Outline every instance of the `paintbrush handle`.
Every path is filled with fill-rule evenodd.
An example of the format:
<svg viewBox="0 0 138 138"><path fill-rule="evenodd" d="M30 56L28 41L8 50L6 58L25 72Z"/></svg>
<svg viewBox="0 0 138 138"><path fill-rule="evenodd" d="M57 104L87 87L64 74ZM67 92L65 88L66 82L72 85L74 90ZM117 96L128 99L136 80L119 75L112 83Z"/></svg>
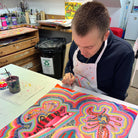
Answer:
<svg viewBox="0 0 138 138"><path fill-rule="evenodd" d="M5 67L5 70L10 79L11 79L11 77Z"/></svg>

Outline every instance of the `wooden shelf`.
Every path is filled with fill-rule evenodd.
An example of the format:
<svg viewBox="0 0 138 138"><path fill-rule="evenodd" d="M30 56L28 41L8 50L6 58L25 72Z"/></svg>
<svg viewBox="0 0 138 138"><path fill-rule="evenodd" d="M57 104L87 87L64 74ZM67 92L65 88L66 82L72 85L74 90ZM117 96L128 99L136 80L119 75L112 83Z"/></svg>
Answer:
<svg viewBox="0 0 138 138"><path fill-rule="evenodd" d="M42 26L37 27L40 29L42 29L54 31L59 31L63 32L72 33L72 30L70 29L63 29L60 27L55 28Z"/></svg>
<svg viewBox="0 0 138 138"><path fill-rule="evenodd" d="M9 37L18 36L20 35L29 33L37 31L37 29L24 27L19 27L21 28L17 28L8 30L0 31L0 39L9 38Z"/></svg>

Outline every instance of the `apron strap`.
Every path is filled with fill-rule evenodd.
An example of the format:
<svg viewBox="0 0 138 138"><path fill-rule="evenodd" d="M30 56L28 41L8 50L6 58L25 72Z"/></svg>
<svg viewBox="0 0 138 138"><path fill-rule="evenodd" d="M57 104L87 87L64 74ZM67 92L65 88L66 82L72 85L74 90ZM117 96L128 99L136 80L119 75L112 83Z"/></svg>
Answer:
<svg viewBox="0 0 138 138"><path fill-rule="evenodd" d="M76 59L79 49L80 48L77 48L74 53L73 57L73 61L75 57Z"/></svg>
<svg viewBox="0 0 138 138"><path fill-rule="evenodd" d="M96 60L95 64L97 64L101 58L107 46L107 39L104 44L104 48L102 50L100 54ZM73 61L75 58L76 56L77 58L77 54L79 50L79 49L78 47L73 56Z"/></svg>
<svg viewBox="0 0 138 138"><path fill-rule="evenodd" d="M102 50L95 63L96 65L98 63L102 56L107 46L107 39L104 44L104 48Z"/></svg>

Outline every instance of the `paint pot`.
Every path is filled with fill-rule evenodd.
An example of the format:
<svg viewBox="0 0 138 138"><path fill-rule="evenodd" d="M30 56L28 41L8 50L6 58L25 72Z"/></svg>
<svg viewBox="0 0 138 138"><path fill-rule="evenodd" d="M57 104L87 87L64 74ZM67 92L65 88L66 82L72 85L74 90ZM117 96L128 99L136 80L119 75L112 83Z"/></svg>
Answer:
<svg viewBox="0 0 138 138"><path fill-rule="evenodd" d="M0 27L2 27L2 23L1 18L0 16Z"/></svg>
<svg viewBox="0 0 138 138"><path fill-rule="evenodd" d="M6 79L5 81L7 82L8 86L10 92L14 94L14 93L18 93L20 91L20 87L19 78L18 76L11 76L7 78Z"/></svg>
<svg viewBox="0 0 138 138"><path fill-rule="evenodd" d="M6 18L2 16L1 15L1 20L3 28L5 26L7 26Z"/></svg>
<svg viewBox="0 0 138 138"><path fill-rule="evenodd" d="M11 21L12 19L12 24L15 25L17 25L17 19L15 14L12 14Z"/></svg>
<svg viewBox="0 0 138 138"><path fill-rule="evenodd" d="M0 90L3 90L7 88L7 83L5 81L1 81L0 79Z"/></svg>

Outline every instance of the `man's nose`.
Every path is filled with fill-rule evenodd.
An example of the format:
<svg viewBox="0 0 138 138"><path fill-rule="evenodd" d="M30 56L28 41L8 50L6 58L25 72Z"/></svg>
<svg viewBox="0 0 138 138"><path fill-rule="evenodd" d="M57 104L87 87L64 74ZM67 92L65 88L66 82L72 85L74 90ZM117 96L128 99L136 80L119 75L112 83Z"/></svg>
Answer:
<svg viewBox="0 0 138 138"><path fill-rule="evenodd" d="M86 49L82 48L80 48L80 50L81 54L85 56L87 54Z"/></svg>

